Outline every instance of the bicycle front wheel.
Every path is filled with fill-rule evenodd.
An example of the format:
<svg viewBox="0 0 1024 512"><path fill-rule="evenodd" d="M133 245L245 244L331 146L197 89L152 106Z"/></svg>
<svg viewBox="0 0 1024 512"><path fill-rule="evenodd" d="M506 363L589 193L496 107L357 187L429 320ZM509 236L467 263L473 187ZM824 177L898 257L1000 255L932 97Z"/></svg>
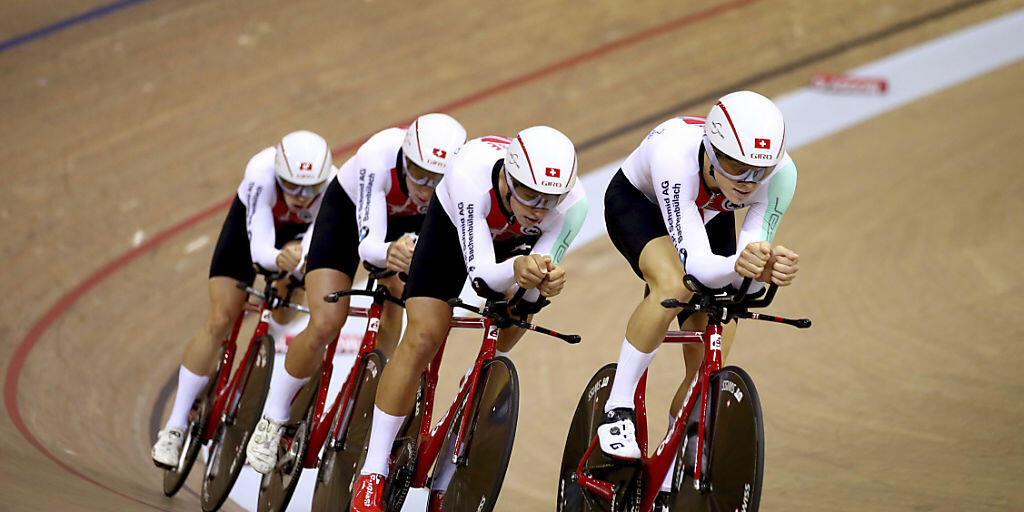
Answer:
<svg viewBox="0 0 1024 512"><path fill-rule="evenodd" d="M312 508L313 512L328 512L348 510L353 491L353 487L366 452L377 388L381 372L385 364L385 357L381 351L375 350L366 355L353 371L357 372L352 393L341 409L324 451L318 472L313 497Z"/></svg>
<svg viewBox="0 0 1024 512"><path fill-rule="evenodd" d="M210 512L219 509L228 496L245 462L245 447L260 418L267 395L273 365L274 351L274 341L268 334L256 339L257 349L251 357L242 363L236 371L249 372L242 388L238 390L238 404L234 416L229 415L223 418L213 437L201 494L201 506L204 512Z"/></svg>
<svg viewBox="0 0 1024 512"><path fill-rule="evenodd" d="M764 447L763 420L759 397L751 379L745 371L737 367L729 366L712 375L710 401L711 405L709 447L706 458L706 476L700 490L694 488L691 471L687 471L684 478L676 478L675 491L671 511L733 512L737 510L756 512L759 507L763 470Z"/></svg>
<svg viewBox="0 0 1024 512"><path fill-rule="evenodd" d="M513 446L518 413L519 390L517 373L511 361L504 357L497 357L486 362L482 370L471 408L468 412L463 406L448 432L441 453L447 460L438 459L438 468L444 463L451 462L450 455L458 434L459 419L465 413L469 420L460 451L459 459L446 489L442 505L442 510L453 511L473 510L480 512L493 510L502 486Z"/></svg>
<svg viewBox="0 0 1024 512"><path fill-rule="evenodd" d="M558 512L609 512L613 510L624 510L635 494L626 475L632 476L633 470L621 469L619 465L609 459L597 447L584 469L587 474L617 483L614 503L587 491L577 484L576 473L580 463L597 434L597 429L604 420L604 407L609 395L616 370L616 363L611 363L598 370L590 380L583 392L571 421L562 457L556 507Z"/></svg>

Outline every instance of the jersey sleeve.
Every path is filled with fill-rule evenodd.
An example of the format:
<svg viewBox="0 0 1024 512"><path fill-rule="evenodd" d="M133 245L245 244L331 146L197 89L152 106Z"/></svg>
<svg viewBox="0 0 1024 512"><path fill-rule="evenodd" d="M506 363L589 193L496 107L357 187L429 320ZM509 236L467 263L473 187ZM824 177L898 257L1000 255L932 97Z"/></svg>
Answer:
<svg viewBox="0 0 1024 512"><path fill-rule="evenodd" d="M702 217L695 202L700 188L700 177L684 170L696 166L691 162L687 162L687 154L678 151L670 144L663 144L651 156L651 176L659 207L667 230L687 273L692 274L705 285L714 288L720 288L729 285L734 275L736 256L725 257L716 255L712 252Z"/></svg>
<svg viewBox="0 0 1024 512"><path fill-rule="evenodd" d="M772 242L781 220L793 197L795 192L797 178L797 170L792 160L788 160L772 176L759 192L759 198L749 209L744 219L737 241L737 249L740 253L749 243L764 241ZM742 277L737 277L732 280L734 285L738 286L742 282ZM757 291L755 287L749 291Z"/></svg>
<svg viewBox="0 0 1024 512"><path fill-rule="evenodd" d="M500 291L508 289L515 282L514 277L513 257L501 263L497 262L489 227L486 220L486 215L491 206L489 193L474 194L472 201L459 201L456 205L458 220L456 224L467 269L470 279L481 278L493 290Z"/></svg>
<svg viewBox="0 0 1024 512"><path fill-rule="evenodd" d="M273 215L273 206L276 200L276 192L273 181L264 179L262 165L259 154L248 163L245 173L245 177L239 188L238 194L246 208L246 227L250 245L250 253L253 262L268 270L275 271L280 270L275 260L281 251L275 247L276 231Z"/></svg>
<svg viewBox="0 0 1024 512"><path fill-rule="evenodd" d="M385 240L387 232L387 207L386 198L388 187L392 185L390 181L390 166L376 161L381 156L372 154L372 148L364 147L344 165L340 173L353 173L356 177L356 199L357 224L359 240L358 252L361 259L381 268L386 267L388 244Z"/></svg>
<svg viewBox="0 0 1024 512"><path fill-rule="evenodd" d="M532 250L533 254L549 255L554 263L559 263L576 237L580 232L585 221L588 210L588 200L582 187L577 185L573 189L563 203L558 206L559 213L561 213L553 226L546 228Z"/></svg>

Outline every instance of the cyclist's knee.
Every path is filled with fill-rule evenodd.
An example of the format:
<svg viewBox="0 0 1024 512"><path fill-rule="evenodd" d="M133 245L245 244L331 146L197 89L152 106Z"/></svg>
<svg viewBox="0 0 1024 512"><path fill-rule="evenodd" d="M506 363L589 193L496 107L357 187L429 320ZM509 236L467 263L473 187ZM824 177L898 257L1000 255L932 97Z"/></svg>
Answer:
<svg viewBox="0 0 1024 512"><path fill-rule="evenodd" d="M232 308L217 305L213 305L209 311L203 328L215 339L220 339L227 336L239 312L233 311Z"/></svg>
<svg viewBox="0 0 1024 512"><path fill-rule="evenodd" d="M430 323L418 323L410 322L400 345L403 351L407 351L418 361L426 361L433 357L441 343L445 334L444 329Z"/></svg>
<svg viewBox="0 0 1024 512"><path fill-rule="evenodd" d="M651 297L659 302L663 300L672 298L684 301L688 301L693 294L685 286L682 281L682 275L680 275L678 280L672 279L670 275L668 279L662 278L652 279L647 282L650 288Z"/></svg>
<svg viewBox="0 0 1024 512"><path fill-rule="evenodd" d="M325 312L311 317L307 329L312 336L312 340L318 349L324 347L337 337L342 327L347 316L347 309L343 312L333 311Z"/></svg>

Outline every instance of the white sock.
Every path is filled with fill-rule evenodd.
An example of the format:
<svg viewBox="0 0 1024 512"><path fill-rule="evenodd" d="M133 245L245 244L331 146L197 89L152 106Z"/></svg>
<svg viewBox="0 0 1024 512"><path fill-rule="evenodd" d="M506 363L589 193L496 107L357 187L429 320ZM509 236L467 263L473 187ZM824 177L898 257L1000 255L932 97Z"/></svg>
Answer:
<svg viewBox="0 0 1024 512"><path fill-rule="evenodd" d="M367 453L360 475L379 474L387 477L389 473L389 461L395 438L406 417L387 414L375 405Z"/></svg>
<svg viewBox="0 0 1024 512"><path fill-rule="evenodd" d="M615 376L608 400L603 411L608 412L616 408L634 408L634 397L639 380L653 359L657 351L657 347L652 353L643 353L636 349L628 340L624 338L621 349Z"/></svg>
<svg viewBox="0 0 1024 512"><path fill-rule="evenodd" d="M672 480L675 469L676 458L678 457L678 449L669 466L669 469L660 487L660 491L667 492L671 491ZM673 422L675 420L675 416L669 413L669 423L667 428L670 430ZM680 427L685 429L685 422L683 422L682 427Z"/></svg>
<svg viewBox="0 0 1024 512"><path fill-rule="evenodd" d="M284 423L290 419L290 408L293 400L304 384L310 380L310 377L302 378L297 378L290 375L286 369L281 375L277 376L273 379L264 411L264 416L276 421Z"/></svg>
<svg viewBox="0 0 1024 512"><path fill-rule="evenodd" d="M499 350L495 349L495 357L504 357L509 358L510 351L506 352Z"/></svg>
<svg viewBox="0 0 1024 512"><path fill-rule="evenodd" d="M211 377L198 375L189 370L182 364L179 369L178 382L175 401L169 418L165 426L165 430L171 428L186 428L188 422L188 418L192 405L198 395L204 388Z"/></svg>

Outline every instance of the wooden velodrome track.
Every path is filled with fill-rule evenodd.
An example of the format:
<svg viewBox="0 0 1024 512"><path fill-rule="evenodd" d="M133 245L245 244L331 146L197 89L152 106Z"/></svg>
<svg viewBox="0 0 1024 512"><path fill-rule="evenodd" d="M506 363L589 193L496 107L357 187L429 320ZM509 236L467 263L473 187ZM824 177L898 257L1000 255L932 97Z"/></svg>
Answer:
<svg viewBox="0 0 1024 512"><path fill-rule="evenodd" d="M958 2L950 0L849 1L515 2L491 5L454 0L413 7L411 2L143 1L0 51L0 241L4 269L0 355L5 371L4 415L0 422L0 510L197 510L194 490L165 499L149 455L152 409L206 307L206 274L213 243L247 158L288 131L305 127L325 135L345 157L368 135L428 111L445 110L464 122L472 137L549 123L576 140L583 171L625 156L657 121L680 113L705 114L712 99L732 89L751 88L772 96L803 86L812 72L844 70L1023 6L1021 1ZM763 511L1023 510L1022 365L1024 274L1018 261L1024 246L1020 143L1024 138L1024 63L1018 63L931 96L793 152L800 171L799 191L776 239L801 253L802 271L796 285L780 294L775 312L814 318L811 331L756 325L743 327L731 360L754 375L766 412L767 454ZM568 255L568 289L538 320L585 336L584 345L571 347L528 336L513 354L523 389L517 440L499 509L552 510L562 443L579 392L595 369L615 358L628 312L642 291L633 274L603 237ZM7 0L0 8L0 41L70 18L105 2ZM680 371L678 349L664 349L652 368L652 411L662 411ZM452 342L440 395L448 395L476 348ZM652 432L663 432L665 414L652 414Z"/></svg>

